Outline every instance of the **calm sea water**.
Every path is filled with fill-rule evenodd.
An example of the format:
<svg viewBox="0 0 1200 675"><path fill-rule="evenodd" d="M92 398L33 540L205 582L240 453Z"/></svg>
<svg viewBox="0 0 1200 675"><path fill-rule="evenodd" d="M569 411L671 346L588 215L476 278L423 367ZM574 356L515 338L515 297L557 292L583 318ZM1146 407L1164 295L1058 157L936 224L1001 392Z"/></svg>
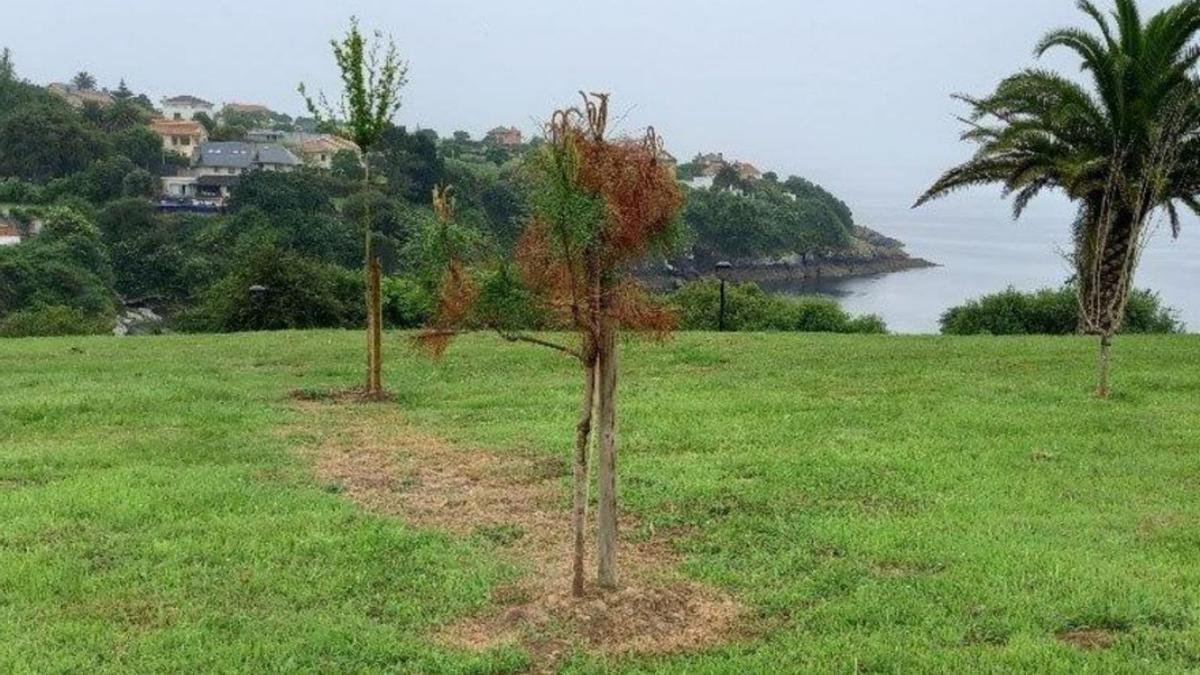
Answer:
<svg viewBox="0 0 1200 675"><path fill-rule="evenodd" d="M967 220L951 223L879 222L875 229L904 241L910 254L938 263L941 267L815 284L802 290L833 296L851 313L876 313L885 319L891 331L901 333L934 333L939 331L938 318L948 308L975 297L1012 286L1022 291L1059 286L1072 274L1063 252L1069 247L1069 224L1058 221L1013 222L1000 219ZM1136 275L1135 286L1155 290L1166 304L1174 308L1190 332L1200 332L1200 227L1187 222L1181 236L1176 241L1160 226L1153 235Z"/></svg>

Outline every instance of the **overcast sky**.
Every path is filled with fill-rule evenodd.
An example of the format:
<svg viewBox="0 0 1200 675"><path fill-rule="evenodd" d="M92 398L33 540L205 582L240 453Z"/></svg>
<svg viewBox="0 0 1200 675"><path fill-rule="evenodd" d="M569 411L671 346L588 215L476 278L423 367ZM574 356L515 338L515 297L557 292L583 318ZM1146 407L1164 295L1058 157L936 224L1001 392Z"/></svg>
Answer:
<svg viewBox="0 0 1200 675"><path fill-rule="evenodd" d="M513 124L530 133L555 105L573 102L576 89L612 91L614 111L627 131L654 124L681 160L701 151L721 151L770 171L807 176L845 198L866 223L886 226L888 220L1006 217L996 190L976 191L912 214L906 208L942 169L967 157L970 149L959 143L953 92L985 93L1005 75L1033 63L1032 46L1050 27L1084 23L1072 0L597 0L361 0L335 3L323 0L164 2L160 0L4 0L0 5L0 44L12 47L20 75L39 83L65 79L82 68L91 71L104 86L115 87L120 78L154 98L188 92L216 102L257 102L294 115L303 109L295 87L302 79L313 88L336 89L336 75L327 43L357 13L365 27L391 32L411 66L400 122L448 133L462 128L476 135L498 124ZM1057 216L1063 206L1048 202L1032 218ZM1146 12L1166 5L1165 0L1142 0ZM1049 64L1072 68L1069 61L1050 59Z"/></svg>

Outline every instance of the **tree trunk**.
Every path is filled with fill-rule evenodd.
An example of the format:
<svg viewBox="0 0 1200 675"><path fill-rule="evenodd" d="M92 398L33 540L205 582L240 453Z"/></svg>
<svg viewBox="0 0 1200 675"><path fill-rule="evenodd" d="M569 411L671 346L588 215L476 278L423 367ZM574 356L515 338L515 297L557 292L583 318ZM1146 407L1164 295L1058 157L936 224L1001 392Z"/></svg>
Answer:
<svg viewBox="0 0 1200 675"><path fill-rule="evenodd" d="M371 394L378 395L383 392L382 377L382 329L383 321L382 314L381 281L381 262L376 255L371 261L370 270L371 304L371 337L373 357L371 376Z"/></svg>
<svg viewBox="0 0 1200 675"><path fill-rule="evenodd" d="M367 358L365 382L365 392L369 396L377 393L374 387L374 377L377 357L374 349L375 317L373 310L373 265L374 255L370 208L369 203L370 181L370 171L369 164L364 154L364 175L363 182L364 214L363 230L364 234L364 300L366 319L366 336Z"/></svg>
<svg viewBox="0 0 1200 675"><path fill-rule="evenodd" d="M1098 398L1107 399L1110 394L1109 379L1112 337L1108 333L1100 336L1099 360L1098 367L1098 386L1096 394Z"/></svg>
<svg viewBox="0 0 1200 675"><path fill-rule="evenodd" d="M618 365L617 360L616 325L606 311L600 319L598 408L599 424L598 499L598 583L604 589L614 589L618 584L617 561L618 516L617 509L617 459L616 394Z"/></svg>
<svg viewBox="0 0 1200 675"><path fill-rule="evenodd" d="M572 592L575 597L583 597L585 588L585 538L588 495L588 455L593 413L595 405L596 377L597 373L595 357L589 354L585 357L584 372L585 382L579 422L577 428L574 461L574 485L572 525L573 531L573 573Z"/></svg>

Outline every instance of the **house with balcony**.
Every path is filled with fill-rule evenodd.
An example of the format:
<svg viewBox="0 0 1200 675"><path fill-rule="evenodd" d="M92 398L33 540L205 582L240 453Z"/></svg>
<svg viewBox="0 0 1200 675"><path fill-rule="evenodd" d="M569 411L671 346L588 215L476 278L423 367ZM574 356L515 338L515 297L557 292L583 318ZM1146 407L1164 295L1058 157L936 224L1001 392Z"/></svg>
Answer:
<svg viewBox="0 0 1200 675"><path fill-rule="evenodd" d="M279 144L238 142L203 142L193 153L191 166L180 175L164 177L162 183L164 197L175 200L190 199L223 204L244 173L257 170L270 171L290 171L301 165L300 159L285 147Z"/></svg>
<svg viewBox="0 0 1200 675"><path fill-rule="evenodd" d="M149 124L149 128L162 138L164 152L171 152L190 159L195 149L208 140L208 135L204 126L198 122L191 120L180 120L162 118L153 120Z"/></svg>

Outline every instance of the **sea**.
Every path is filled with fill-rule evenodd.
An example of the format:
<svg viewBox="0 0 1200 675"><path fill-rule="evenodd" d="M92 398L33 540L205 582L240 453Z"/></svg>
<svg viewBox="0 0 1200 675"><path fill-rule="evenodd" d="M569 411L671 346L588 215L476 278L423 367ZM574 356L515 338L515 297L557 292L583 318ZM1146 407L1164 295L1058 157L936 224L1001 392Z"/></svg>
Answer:
<svg viewBox="0 0 1200 675"><path fill-rule="evenodd" d="M794 288L794 292L822 294L837 299L844 308L853 314L876 314L884 318L891 333L938 333L940 317L947 309L969 299L1011 287L1022 291L1061 286L1073 273L1065 255L1070 249L1070 219L1041 218L1018 221L990 217L925 220L907 216L875 221L870 227L904 242L909 253L936 263L937 267L846 279L821 281ZM1188 332L1200 332L1200 225L1186 221L1180 236L1173 239L1166 222L1156 221L1136 273L1134 286L1155 291L1185 324Z"/></svg>

